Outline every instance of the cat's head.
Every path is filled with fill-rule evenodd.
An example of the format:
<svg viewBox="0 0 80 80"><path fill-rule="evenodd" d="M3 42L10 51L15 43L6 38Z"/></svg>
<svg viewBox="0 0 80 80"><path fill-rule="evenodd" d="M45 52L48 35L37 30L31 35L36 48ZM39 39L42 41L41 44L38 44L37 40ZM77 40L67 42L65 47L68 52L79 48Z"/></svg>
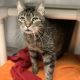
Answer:
<svg viewBox="0 0 80 80"><path fill-rule="evenodd" d="M41 3L36 7L35 8L33 7L25 6L24 3L19 0L17 5L18 19L19 24L20 28L24 33L28 34L32 34L35 33L33 34L38 33L42 28L43 30L44 25L43 24L45 20L44 15L44 11L45 13L44 8L44 7L42 3Z"/></svg>

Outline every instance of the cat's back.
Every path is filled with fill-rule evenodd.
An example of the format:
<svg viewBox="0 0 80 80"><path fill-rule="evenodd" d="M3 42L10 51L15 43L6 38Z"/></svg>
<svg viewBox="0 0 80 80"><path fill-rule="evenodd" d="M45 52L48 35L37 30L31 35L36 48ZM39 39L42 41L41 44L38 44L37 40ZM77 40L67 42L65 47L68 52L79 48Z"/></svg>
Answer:
<svg viewBox="0 0 80 80"><path fill-rule="evenodd" d="M48 19L47 17L47 21L48 25L45 27L47 27L46 32L46 36L48 37L45 38L47 42L45 43L49 43L50 44L49 45L46 46L50 46L51 43L52 45L53 43L53 49L55 52L59 52L62 48L64 44L65 38L65 27L64 27L60 25L58 25L58 24L55 20L51 19Z"/></svg>

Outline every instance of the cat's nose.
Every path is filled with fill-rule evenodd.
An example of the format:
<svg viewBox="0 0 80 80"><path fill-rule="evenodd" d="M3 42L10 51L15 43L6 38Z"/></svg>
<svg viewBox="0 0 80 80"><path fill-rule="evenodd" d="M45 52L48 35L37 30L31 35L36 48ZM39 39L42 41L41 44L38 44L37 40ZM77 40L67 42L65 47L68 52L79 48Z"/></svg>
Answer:
<svg viewBox="0 0 80 80"><path fill-rule="evenodd" d="M26 27L30 27L32 23L30 22L26 22Z"/></svg>

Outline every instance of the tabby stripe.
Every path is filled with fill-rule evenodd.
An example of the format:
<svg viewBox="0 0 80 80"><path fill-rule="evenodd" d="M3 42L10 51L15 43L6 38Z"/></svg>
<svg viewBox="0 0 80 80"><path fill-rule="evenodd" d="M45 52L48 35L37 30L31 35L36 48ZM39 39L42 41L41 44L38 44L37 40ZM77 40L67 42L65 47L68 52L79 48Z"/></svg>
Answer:
<svg viewBox="0 0 80 80"><path fill-rule="evenodd" d="M54 66L54 64L52 64L51 63L50 68L53 68Z"/></svg>
<svg viewBox="0 0 80 80"><path fill-rule="evenodd" d="M32 56L30 53L30 58L31 57L35 59L37 58L37 54L34 54L37 52L33 50L30 50L28 51L32 53Z"/></svg>
<svg viewBox="0 0 80 80"><path fill-rule="evenodd" d="M44 62L45 65L48 65L54 61L52 60L51 60L47 62Z"/></svg>
<svg viewBox="0 0 80 80"><path fill-rule="evenodd" d="M53 73L53 71L49 72L50 75L54 74Z"/></svg>
<svg viewBox="0 0 80 80"><path fill-rule="evenodd" d="M32 50L28 50L31 52L36 53L38 51Z"/></svg>
<svg viewBox="0 0 80 80"><path fill-rule="evenodd" d="M34 13L32 11L32 16L34 16Z"/></svg>
<svg viewBox="0 0 80 80"><path fill-rule="evenodd" d="M38 56L34 56L30 55L30 57L36 59L37 57Z"/></svg>

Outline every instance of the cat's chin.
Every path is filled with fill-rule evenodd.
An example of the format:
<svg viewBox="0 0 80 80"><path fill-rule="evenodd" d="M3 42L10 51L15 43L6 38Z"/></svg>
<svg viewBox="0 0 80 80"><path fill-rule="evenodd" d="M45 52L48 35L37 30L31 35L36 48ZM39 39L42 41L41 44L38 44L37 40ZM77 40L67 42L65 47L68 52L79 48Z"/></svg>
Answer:
<svg viewBox="0 0 80 80"><path fill-rule="evenodd" d="M23 32L26 34L36 34L36 32L28 31Z"/></svg>
<svg viewBox="0 0 80 80"><path fill-rule="evenodd" d="M26 34L33 34L33 32L29 32L25 31Z"/></svg>

